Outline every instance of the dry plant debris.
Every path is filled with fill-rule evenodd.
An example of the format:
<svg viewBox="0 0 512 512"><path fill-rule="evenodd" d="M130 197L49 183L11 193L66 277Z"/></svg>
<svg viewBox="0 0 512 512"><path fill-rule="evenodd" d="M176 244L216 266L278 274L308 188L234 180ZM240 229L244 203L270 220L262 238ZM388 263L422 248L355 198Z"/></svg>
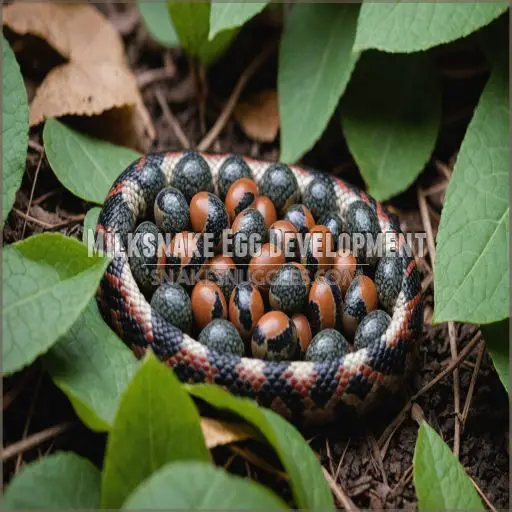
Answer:
<svg viewBox="0 0 512 512"><path fill-rule="evenodd" d="M43 39L67 61L51 70L38 88L30 108L30 125L34 126L42 122L46 118L70 115L90 116L98 115L115 108L129 111L131 119L131 129L125 142L129 145L135 145L141 128L154 140L155 133L151 120L142 100L135 77L126 62L122 40L119 34L103 15L92 5L74 5L46 3L15 3L5 7L3 23L18 34L36 36Z"/></svg>
<svg viewBox="0 0 512 512"><path fill-rule="evenodd" d="M276 90L264 90L251 96L247 101L239 102L235 109L234 116L247 136L254 140L261 142L271 142L276 138L279 128L278 98Z"/></svg>

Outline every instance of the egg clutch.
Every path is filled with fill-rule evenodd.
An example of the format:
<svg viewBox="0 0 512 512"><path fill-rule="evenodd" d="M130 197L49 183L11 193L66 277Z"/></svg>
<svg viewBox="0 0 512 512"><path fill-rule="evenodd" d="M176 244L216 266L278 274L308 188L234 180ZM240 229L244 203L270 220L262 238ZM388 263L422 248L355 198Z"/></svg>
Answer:
<svg viewBox="0 0 512 512"><path fill-rule="evenodd" d="M247 162L235 155L226 159L219 170L216 196L210 169L200 157L192 155L173 171L170 186L159 191L154 203L154 218L145 220L136 227L128 254L130 266L135 280L155 311L170 323L217 352L277 361L285 360L330 361L379 341L389 325L399 291L403 269L401 258L390 256L377 257L370 253L364 239L378 236L380 229L375 211L362 200L352 202L343 220L337 211L335 192L331 182L320 174L311 181L302 195L293 172L284 164L270 164L257 186ZM355 235L366 235L361 243L351 243Z"/></svg>

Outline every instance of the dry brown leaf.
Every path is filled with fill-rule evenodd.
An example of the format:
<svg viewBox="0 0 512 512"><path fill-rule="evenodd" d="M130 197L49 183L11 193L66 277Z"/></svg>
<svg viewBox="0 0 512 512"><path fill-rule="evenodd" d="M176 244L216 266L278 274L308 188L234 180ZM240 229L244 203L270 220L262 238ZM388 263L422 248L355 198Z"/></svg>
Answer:
<svg viewBox="0 0 512 512"><path fill-rule="evenodd" d="M229 444L234 442L241 441L248 439L259 439L258 434L249 427L247 425L223 422L210 418L201 417L201 426L207 447L211 449L217 446Z"/></svg>
<svg viewBox="0 0 512 512"><path fill-rule="evenodd" d="M140 143L147 135L152 141L155 136L155 131L141 97L135 77L127 65L121 37L107 20L95 7L85 4L71 4L33 3L19 2L7 6L3 13L3 23L16 33L23 35L29 34L42 38L63 57L69 59L67 63L58 66L48 73L39 87L30 108L30 126L37 125L46 118L70 115L80 115L91 116L100 114L114 108L121 108L129 110L131 114L131 130L125 143L144 149Z"/></svg>
<svg viewBox="0 0 512 512"><path fill-rule="evenodd" d="M271 142L276 138L279 128L278 99L276 90L264 90L254 95L244 102L239 102L235 109L235 118L239 123L246 135L255 140L262 142Z"/></svg>

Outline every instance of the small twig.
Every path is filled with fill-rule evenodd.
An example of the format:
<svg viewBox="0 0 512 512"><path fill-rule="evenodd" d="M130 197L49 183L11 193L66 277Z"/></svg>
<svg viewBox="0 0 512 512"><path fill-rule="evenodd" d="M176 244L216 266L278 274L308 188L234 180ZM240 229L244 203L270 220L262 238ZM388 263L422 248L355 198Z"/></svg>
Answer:
<svg viewBox="0 0 512 512"><path fill-rule="evenodd" d="M425 197L421 188L418 188L418 200L420 213L423 225L427 235L427 244L429 251L429 255L431 263L432 270L434 271L435 267L435 245L433 233Z"/></svg>
<svg viewBox="0 0 512 512"><path fill-rule="evenodd" d="M433 195L435 194L443 191L447 188L448 184L447 180L440 183L433 185L430 187L423 190L424 197L425 196Z"/></svg>
<svg viewBox="0 0 512 512"><path fill-rule="evenodd" d="M358 511L358 509L353 502L339 484L336 483L336 482L326 468L322 466L323 473L326 480L332 492L339 502L346 510L351 511Z"/></svg>
<svg viewBox="0 0 512 512"><path fill-rule="evenodd" d="M2 401L3 411L5 411L14 401L20 394L23 390L32 372L30 369L34 367L28 367L26 371L23 374L18 384L12 389L4 394Z"/></svg>
<svg viewBox="0 0 512 512"><path fill-rule="evenodd" d="M411 464L403 474L399 481L394 487L391 492L392 496L393 495L397 492L396 491L406 486L412 477L413 475L413 465Z"/></svg>
<svg viewBox="0 0 512 512"><path fill-rule="evenodd" d="M253 60L240 76L224 108L215 123L197 147L199 151L206 151L212 145L214 141L219 135L227 123L233 112L242 91L249 80L264 62L268 59L275 49L275 42L265 47L263 51Z"/></svg>
<svg viewBox="0 0 512 512"><path fill-rule="evenodd" d="M485 350L485 344L481 342L478 352L474 369L471 379L465 403L462 414L461 422L463 427L464 426L468 416L472 398L478 375L483 357Z"/></svg>
<svg viewBox="0 0 512 512"><path fill-rule="evenodd" d="M332 475L334 473L334 469L333 464L331 452L328 438L326 438L326 451L329 463L330 471Z"/></svg>
<svg viewBox="0 0 512 512"><path fill-rule="evenodd" d="M283 472L278 470L271 465L263 459L251 451L247 449L245 449L233 444L234 445L229 445L230 450L234 453L253 464L253 465L274 475L282 479L287 480L288 476Z"/></svg>
<svg viewBox="0 0 512 512"><path fill-rule="evenodd" d="M166 80L172 78L175 74L175 69L165 67L163 68L153 69L149 69L144 71L136 76L137 82L139 89L143 89L149 85L153 83Z"/></svg>
<svg viewBox="0 0 512 512"><path fill-rule="evenodd" d="M460 451L460 385L458 368L453 369L453 382L454 404L455 421L454 426L454 436L453 453L458 459ZM448 322L448 329L450 345L450 349L452 361L456 360L457 356L457 347L455 326L453 322Z"/></svg>
<svg viewBox="0 0 512 512"><path fill-rule="evenodd" d="M433 379L420 389L416 394L411 397L409 401L398 414L385 430L379 439L378 444L381 448L381 452L383 459L390 439L396 430L405 420L413 404L417 399L428 391L446 376L450 374L453 370L459 366L462 362L472 351L479 342L481 338L479 330L466 346L460 351L456 360L452 360L450 364Z"/></svg>
<svg viewBox="0 0 512 512"><path fill-rule="evenodd" d="M44 150L43 146L42 146L36 142L30 139L29 138L28 145L29 147L34 150L38 152L42 153Z"/></svg>
<svg viewBox="0 0 512 512"><path fill-rule="evenodd" d="M28 411L27 418L22 436L22 440L26 438L30 425L32 418L35 406L39 393L40 385L42 380L43 372L40 368L36 383L35 390L31 399ZM15 468L15 474L19 471L21 465L22 459L22 453L20 452L17 457Z"/></svg>
<svg viewBox="0 0 512 512"><path fill-rule="evenodd" d="M205 117L206 107L206 84L204 68L196 59L189 57L189 67L192 75L196 96L198 107L200 131L202 136L206 130L206 121Z"/></svg>
<svg viewBox="0 0 512 512"><path fill-rule="evenodd" d="M351 440L351 438L349 438L345 446L344 450L338 463L338 465L334 476L334 480L337 481L338 479L339 473L341 469L342 463L344 459L346 453Z"/></svg>
<svg viewBox="0 0 512 512"><path fill-rule="evenodd" d="M223 466L224 469L227 470L229 468L236 457L238 455L234 454L231 454L228 459Z"/></svg>
<svg viewBox="0 0 512 512"><path fill-rule="evenodd" d="M425 292L433 281L433 274L431 273L429 273L426 278L422 281L421 285L422 289L422 292Z"/></svg>
<svg viewBox="0 0 512 512"><path fill-rule="evenodd" d="M43 160L44 154L44 147L40 153L40 157L36 169L34 178L31 189L28 206L27 205L26 215L28 215L30 210L33 197L35 188L38 178L40 168ZM27 218L25 216L22 230L21 239L23 239L25 234L26 226L27 222Z"/></svg>
<svg viewBox="0 0 512 512"><path fill-rule="evenodd" d="M467 345L459 352L457 359L452 361L448 366L433 379L419 390L411 399L411 402L415 401L421 396L429 390L435 385L442 379L446 376L450 374L454 369L458 367L468 354L469 355L479 342L481 338L481 333L477 332Z"/></svg>
<svg viewBox="0 0 512 512"><path fill-rule="evenodd" d="M387 427L381 435L377 442L378 445L381 450L381 457L384 459L387 450L391 439L395 432L405 420L410 409L412 404L409 401L404 407Z"/></svg>
<svg viewBox="0 0 512 512"><path fill-rule="evenodd" d="M496 508L495 508L489 500L475 481L470 475L470 478L474 486L478 493L492 512L497 512Z"/></svg>
<svg viewBox="0 0 512 512"><path fill-rule="evenodd" d="M59 189L58 188L49 191L43 194L32 201L32 205L38 205L50 197L54 195L58 192Z"/></svg>
<svg viewBox="0 0 512 512"><path fill-rule="evenodd" d="M452 170L445 163L438 160L434 160L434 164L438 171L440 172L444 175L447 180L451 180Z"/></svg>
<svg viewBox="0 0 512 512"><path fill-rule="evenodd" d="M406 418L410 407L409 403L397 416L384 432L376 443L380 449L380 456L382 460L384 460L392 438L400 426Z"/></svg>
<svg viewBox="0 0 512 512"><path fill-rule="evenodd" d="M10 445L1 451L1 460L4 461L18 454L28 450L40 444L61 434L70 428L71 424L69 423L63 423L46 429Z"/></svg>
<svg viewBox="0 0 512 512"><path fill-rule="evenodd" d="M16 214L25 219L46 229L55 229L63 227L68 225L74 222L79 222L84 220L86 214L82 214L71 216L67 219L61 222L54 224L50 224L35 218L34 218L27 214L15 208L12 209Z"/></svg>
<svg viewBox="0 0 512 512"><path fill-rule="evenodd" d="M183 148L188 149L191 147L190 141L189 140L183 131L179 122L173 114L170 109L165 99L161 90L158 87L155 91L155 95L158 102L162 110L164 117L168 123L171 128L174 132Z"/></svg>
<svg viewBox="0 0 512 512"><path fill-rule="evenodd" d="M369 435L370 444L373 456L376 460L377 466L381 474L382 481L386 487L389 487L386 473L384 468L383 461L379 447L373 435Z"/></svg>

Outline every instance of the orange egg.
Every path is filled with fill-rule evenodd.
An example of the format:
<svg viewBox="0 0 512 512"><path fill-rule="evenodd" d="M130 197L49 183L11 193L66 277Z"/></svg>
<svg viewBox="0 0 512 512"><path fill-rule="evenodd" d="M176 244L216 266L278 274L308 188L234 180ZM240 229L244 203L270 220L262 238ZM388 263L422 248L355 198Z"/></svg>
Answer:
<svg viewBox="0 0 512 512"><path fill-rule="evenodd" d="M261 247L260 253L252 258L249 263L248 270L248 274L249 280L259 288L267 291L271 281L281 265L285 263L284 253L276 246L270 243L264 243Z"/></svg>
<svg viewBox="0 0 512 512"><path fill-rule="evenodd" d="M305 353L312 339L312 333L311 328L309 322L307 318L304 314L296 314L292 316L292 320L295 325L297 331L297 335L300 347L302 353Z"/></svg>
<svg viewBox="0 0 512 512"><path fill-rule="evenodd" d="M338 284L344 297L347 291L347 290L355 276L357 265L357 261L350 251L344 250L339 250L333 260L333 266L330 274Z"/></svg>
<svg viewBox="0 0 512 512"><path fill-rule="evenodd" d="M318 277L313 283L309 294L307 311L308 317L312 330L315 334L325 329L332 328L339 328L341 325L341 317L343 302L340 289L336 282L326 279L322 277Z"/></svg>
<svg viewBox="0 0 512 512"><path fill-rule="evenodd" d="M217 255L205 264L202 271L201 276L202 279L207 279L215 282L222 289L226 301L228 301L235 286L237 277L236 273L237 269L235 262L231 257L223 255Z"/></svg>
<svg viewBox="0 0 512 512"><path fill-rule="evenodd" d="M294 225L290 222L285 220L278 220L271 225L269 229L269 242L272 243L281 249L285 254L286 260L293 260L297 255L297 249L296 245L298 232Z"/></svg>
<svg viewBox="0 0 512 512"><path fill-rule="evenodd" d="M215 195L209 192L202 191L193 196L190 202L190 217L193 230L197 233L207 233L211 236L214 246L218 246L221 240L223 231L229 227L229 221L227 212L221 200Z"/></svg>
<svg viewBox="0 0 512 512"><path fill-rule="evenodd" d="M253 205L262 215L264 219L265 225L268 228L277 221L277 213L274 205L270 198L263 196L258 196Z"/></svg>
<svg viewBox="0 0 512 512"><path fill-rule="evenodd" d="M251 348L253 356L258 358L276 361L293 359L298 350L298 346L297 333L295 325L287 315L279 311L271 311L262 316L258 322L254 330L251 341Z"/></svg>
<svg viewBox="0 0 512 512"><path fill-rule="evenodd" d="M222 292L218 285L211 281L201 280L194 286L191 297L193 318L199 331L214 319L218 318L227 319L227 306L226 301Z"/></svg>
<svg viewBox="0 0 512 512"><path fill-rule="evenodd" d="M250 339L253 330L255 326L264 313L264 303L261 295L257 288L250 282L242 282L235 287L231 295L229 303L229 319L234 324L241 336L246 341Z"/></svg>
<svg viewBox="0 0 512 512"><path fill-rule="evenodd" d="M177 280L185 275L190 277L194 271L199 273L205 261L203 242L198 235L190 232L183 231L175 235L170 244L167 256L168 273L172 280Z"/></svg>
<svg viewBox="0 0 512 512"><path fill-rule="evenodd" d="M345 332L348 336L353 337L359 324L366 315L377 308L378 304L378 297L376 287L372 279L364 275L358 275L352 282L346 292L342 316L343 327Z"/></svg>
<svg viewBox="0 0 512 512"><path fill-rule="evenodd" d="M332 234L326 226L320 225L316 225L311 229L306 249L301 256L301 263L305 266L309 273L313 276L319 272L322 274L332 266L334 251L334 243Z"/></svg>
<svg viewBox="0 0 512 512"><path fill-rule="evenodd" d="M244 177L237 180L229 187L225 201L225 206L232 223L238 214L245 209L252 206L258 195L258 188L256 184L252 179Z"/></svg>

